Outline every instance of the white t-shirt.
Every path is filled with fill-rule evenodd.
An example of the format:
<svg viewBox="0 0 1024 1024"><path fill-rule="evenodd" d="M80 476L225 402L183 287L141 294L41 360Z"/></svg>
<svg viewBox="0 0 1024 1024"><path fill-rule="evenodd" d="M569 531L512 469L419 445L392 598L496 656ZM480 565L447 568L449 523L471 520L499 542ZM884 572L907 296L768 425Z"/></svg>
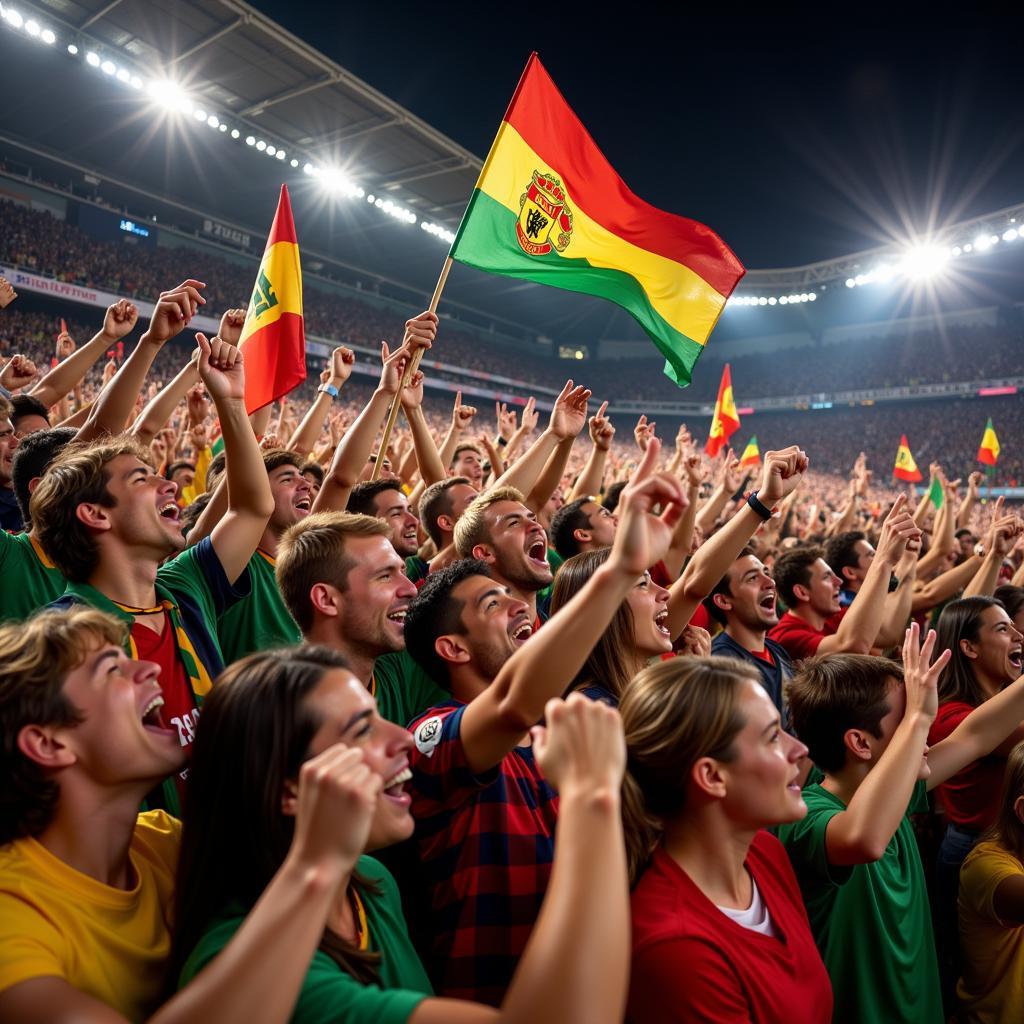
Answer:
<svg viewBox="0 0 1024 1024"><path fill-rule="evenodd" d="M760 934L771 937L776 937L776 932L773 925L766 905L755 882L751 878L752 886L752 901L750 907L744 910L740 910L715 905L723 914L743 927Z"/></svg>

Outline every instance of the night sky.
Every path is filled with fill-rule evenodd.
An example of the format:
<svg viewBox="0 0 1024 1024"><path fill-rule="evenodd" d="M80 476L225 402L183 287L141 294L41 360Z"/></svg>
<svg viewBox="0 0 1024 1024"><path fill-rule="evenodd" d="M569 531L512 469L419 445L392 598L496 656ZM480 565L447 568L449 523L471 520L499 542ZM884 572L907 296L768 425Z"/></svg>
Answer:
<svg viewBox="0 0 1024 1024"><path fill-rule="evenodd" d="M536 48L556 82L620 174L639 195L658 206L706 222L722 235L750 268L802 264L908 237L909 231L980 215L1024 198L1024 19L970 14L963 4L947 15L934 6L919 20L866 17L848 4L795 15L702 18L687 14L652 14L635 5L623 5L621 17L595 16L596 7L549 3L494 6L395 3L324 6L254 0L254 6L483 158L530 50Z"/></svg>

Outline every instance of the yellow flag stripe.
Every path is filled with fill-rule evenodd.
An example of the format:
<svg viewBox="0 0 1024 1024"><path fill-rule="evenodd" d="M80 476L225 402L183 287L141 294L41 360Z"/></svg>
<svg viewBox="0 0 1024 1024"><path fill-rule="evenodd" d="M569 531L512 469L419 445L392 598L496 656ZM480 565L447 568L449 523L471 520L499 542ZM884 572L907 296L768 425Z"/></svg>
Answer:
<svg viewBox="0 0 1024 1024"><path fill-rule="evenodd" d="M998 455L1000 450L1000 446L994 430L988 427L985 431L980 448L989 450Z"/></svg>
<svg viewBox="0 0 1024 1024"><path fill-rule="evenodd" d="M586 259L593 267L625 271L640 283L657 313L678 332L704 345L725 305L725 298L688 267L639 247L613 234L590 218L568 194L567 203L572 215L571 241L563 253L564 257ZM510 124L503 123L499 136L476 187L518 217L521 197L530 183L534 170L560 177L558 168L547 166Z"/></svg>
<svg viewBox="0 0 1024 1024"><path fill-rule="evenodd" d="M247 311L246 318L241 334L240 345L256 332L276 322L285 312L302 316L302 285L298 244L286 242L277 242L265 251Z"/></svg>

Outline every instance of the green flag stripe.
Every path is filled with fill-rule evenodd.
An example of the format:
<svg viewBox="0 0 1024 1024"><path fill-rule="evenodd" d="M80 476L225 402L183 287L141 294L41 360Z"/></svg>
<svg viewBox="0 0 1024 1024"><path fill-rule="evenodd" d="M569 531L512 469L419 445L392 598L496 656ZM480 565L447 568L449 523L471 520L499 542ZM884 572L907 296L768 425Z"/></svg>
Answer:
<svg viewBox="0 0 1024 1024"><path fill-rule="evenodd" d="M690 382L693 368L704 347L679 332L664 320L651 304L645 291L636 279L626 272L593 267L587 259L564 257L553 251L545 255L533 256L523 251L516 240L515 228L516 218L510 211L478 189L472 198L451 251L452 258L480 270L603 298L616 303L634 317L666 359L666 374L682 387Z"/></svg>

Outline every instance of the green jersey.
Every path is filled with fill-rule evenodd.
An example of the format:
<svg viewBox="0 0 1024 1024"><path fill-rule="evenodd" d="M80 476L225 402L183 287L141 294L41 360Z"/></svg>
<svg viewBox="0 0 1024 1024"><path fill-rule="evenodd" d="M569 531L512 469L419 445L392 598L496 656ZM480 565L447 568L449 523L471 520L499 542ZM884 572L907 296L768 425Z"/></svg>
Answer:
<svg viewBox="0 0 1024 1024"><path fill-rule="evenodd" d="M249 595L231 606L218 618L217 631L226 666L254 652L277 647L294 645L302 643L301 632L285 605L276 581L275 572L275 558L258 549L247 564L252 587Z"/></svg>
<svg viewBox="0 0 1024 1024"><path fill-rule="evenodd" d="M451 694L439 686L405 650L380 656L375 660L370 690L376 701L380 715L387 720L404 727L430 707L450 701Z"/></svg>
<svg viewBox="0 0 1024 1024"><path fill-rule="evenodd" d="M840 799L816 783L802 790L808 813L803 820L778 827L778 833L790 856L802 892L812 931L831 979L835 998L834 1021L855 1024L878 1021L893 1024L940 1024L944 1021L930 911L921 861L912 825L906 814L880 861L843 868L828 864L825 837L828 821L846 808ZM927 809L926 784L918 782L907 815Z"/></svg>
<svg viewBox="0 0 1024 1024"><path fill-rule="evenodd" d="M324 952L317 950L312 959L291 1018L291 1024L404 1024L424 998L433 995L428 978L409 938L395 881L383 866L372 858L364 856L358 860L356 872L371 885L358 890L365 909L369 949L380 954L379 973L380 985L365 985L344 971ZM214 918L186 962L179 980L179 987L183 987L220 953L244 922L245 910L236 904Z"/></svg>
<svg viewBox="0 0 1024 1024"><path fill-rule="evenodd" d="M19 621L28 617L39 609L44 608L63 594L67 583L62 574L51 562L35 539L28 533L11 534L0 530L0 577L3 581L0 591L0 622Z"/></svg>
<svg viewBox="0 0 1024 1024"><path fill-rule="evenodd" d="M418 583L429 575L429 563L417 555L413 555L405 558L405 572L410 581L414 583Z"/></svg>

